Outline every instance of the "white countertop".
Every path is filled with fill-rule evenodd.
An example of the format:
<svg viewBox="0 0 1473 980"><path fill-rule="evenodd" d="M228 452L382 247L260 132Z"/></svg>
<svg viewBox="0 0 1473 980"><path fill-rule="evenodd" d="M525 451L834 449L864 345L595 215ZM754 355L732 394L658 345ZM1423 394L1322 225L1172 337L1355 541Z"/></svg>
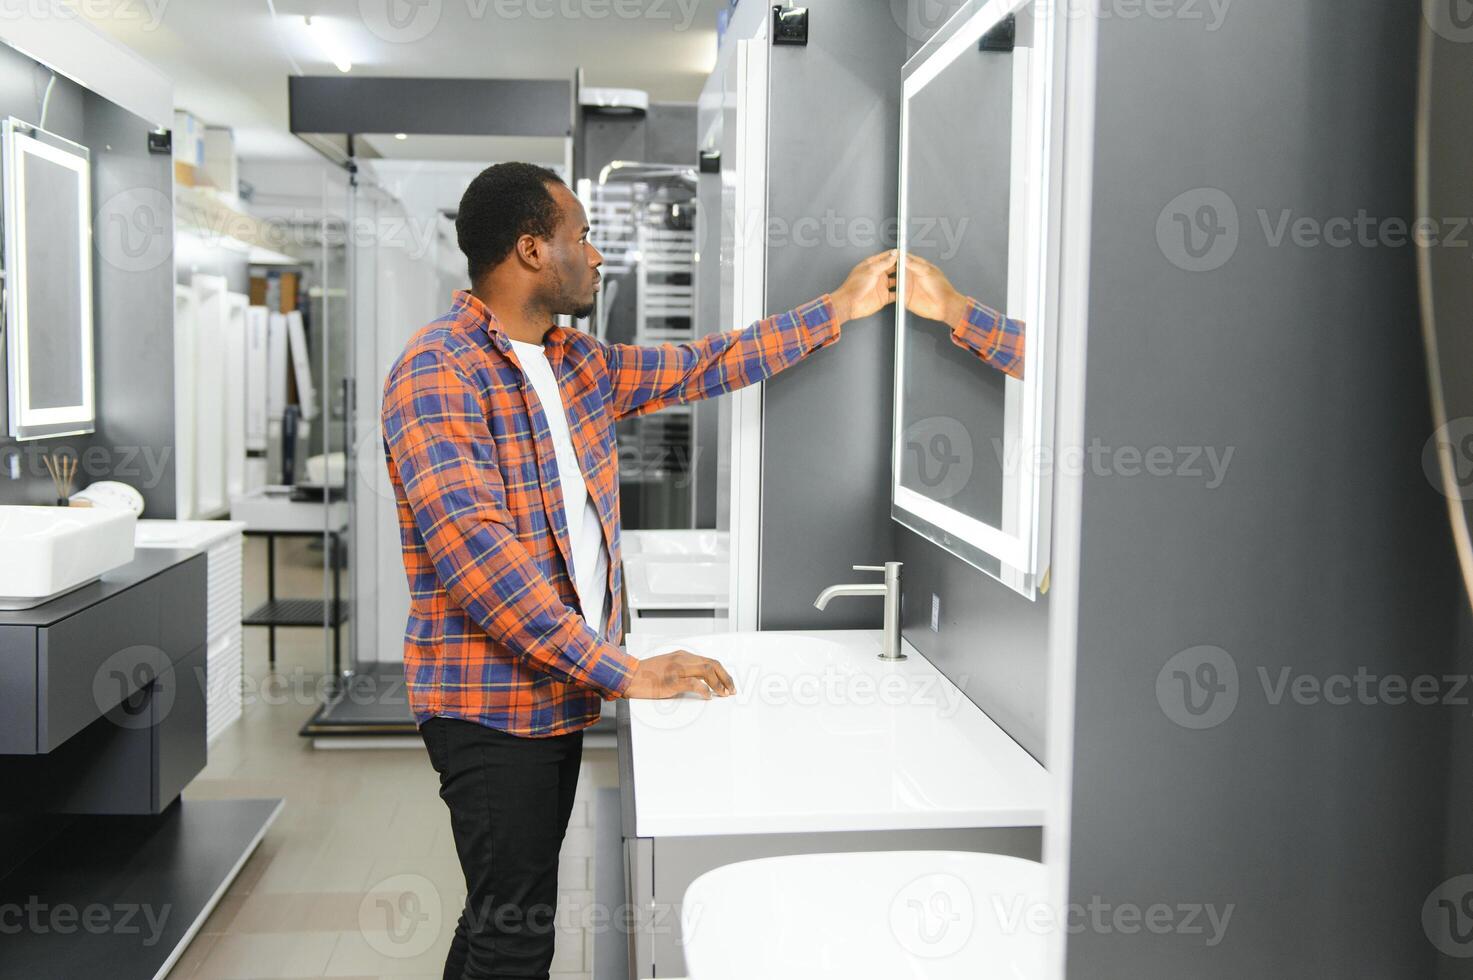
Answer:
<svg viewBox="0 0 1473 980"><path fill-rule="evenodd" d="M905 643L906 662L882 663L878 630L711 634L684 638L628 636L629 652L640 658L683 648L721 661L736 682L737 694L727 698L628 701L637 835L645 837L832 831L1042 826L1047 794L1047 772L913 647Z"/></svg>
<svg viewBox="0 0 1473 980"><path fill-rule="evenodd" d="M320 532L330 528L339 532L346 529L348 521L348 503L343 499L327 504L321 501L295 501L290 498L291 487L258 489L245 494L232 496L230 502L231 519L247 523L249 531L287 533Z"/></svg>
<svg viewBox="0 0 1473 980"><path fill-rule="evenodd" d="M205 549L245 530L247 525L241 521L219 520L187 520L139 519L135 532L135 543L137 547Z"/></svg>

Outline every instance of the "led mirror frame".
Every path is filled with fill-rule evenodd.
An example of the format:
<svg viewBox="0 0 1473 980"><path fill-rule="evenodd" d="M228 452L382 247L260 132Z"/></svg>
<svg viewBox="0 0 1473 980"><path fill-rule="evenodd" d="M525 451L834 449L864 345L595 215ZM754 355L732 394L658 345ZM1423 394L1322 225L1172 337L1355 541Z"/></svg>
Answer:
<svg viewBox="0 0 1473 980"><path fill-rule="evenodd" d="M894 419L892 443L892 518L1031 599L1036 596L1040 554L1046 554L1049 513L1047 414L1042 395L1049 377L1049 322L1055 308L1048 230L1056 227L1057 172L1053 162L1056 19L1042 0L973 0L953 16L904 67L900 140L898 245L903 255L908 246L910 100L964 53L976 53L982 36L1032 2L1041 2L1031 47L1014 49L1013 161L1010 170L1008 313L1026 324L1025 379L1006 379L1005 395L1011 416L1005 455L1015 474L1004 485L1004 524L1010 511L1019 530L1015 534L971 517L901 485L905 425L904 392L906 309L897 302ZM907 277L903 262L899 267L898 295L905 296Z"/></svg>
<svg viewBox="0 0 1473 980"><path fill-rule="evenodd" d="M0 124L0 198L3 202L6 284L4 310L6 343L9 435L18 440L95 432L95 392L93 318L90 154L86 148L12 117ZM35 156L73 171L78 175L78 236L83 400L77 405L38 409L30 408L29 334L24 243L27 223L24 188L25 157Z"/></svg>

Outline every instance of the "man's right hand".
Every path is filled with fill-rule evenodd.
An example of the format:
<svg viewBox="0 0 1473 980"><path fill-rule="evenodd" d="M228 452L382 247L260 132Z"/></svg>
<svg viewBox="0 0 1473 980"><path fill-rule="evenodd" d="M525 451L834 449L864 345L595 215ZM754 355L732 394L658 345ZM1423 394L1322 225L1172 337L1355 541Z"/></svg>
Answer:
<svg viewBox="0 0 1473 980"><path fill-rule="evenodd" d="M629 699L670 699L685 693L694 693L707 700L714 695L725 697L735 693L735 686L729 674L717 661L682 650L640 660L631 681L623 696Z"/></svg>

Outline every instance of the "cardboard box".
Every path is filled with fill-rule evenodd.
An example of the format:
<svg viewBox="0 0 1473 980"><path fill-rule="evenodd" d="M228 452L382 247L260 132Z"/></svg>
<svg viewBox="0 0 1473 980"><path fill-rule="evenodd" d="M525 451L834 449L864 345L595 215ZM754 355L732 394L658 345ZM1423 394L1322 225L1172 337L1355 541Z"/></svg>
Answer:
<svg viewBox="0 0 1473 980"><path fill-rule="evenodd" d="M172 134L173 153L175 160L199 170L203 168L205 161L204 127L190 112L176 109L174 115L174 126Z"/></svg>

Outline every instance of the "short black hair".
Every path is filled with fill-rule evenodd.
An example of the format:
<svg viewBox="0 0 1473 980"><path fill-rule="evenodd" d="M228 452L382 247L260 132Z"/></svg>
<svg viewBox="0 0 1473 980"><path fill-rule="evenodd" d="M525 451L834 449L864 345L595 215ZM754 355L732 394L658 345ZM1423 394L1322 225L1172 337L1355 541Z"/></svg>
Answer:
<svg viewBox="0 0 1473 980"><path fill-rule="evenodd" d="M473 179L463 195L455 221L458 245L467 258L469 278L474 285L488 271L498 265L514 250L517 240L526 233L545 239L554 235L561 212L550 190L550 185L563 182L552 170L528 163L510 162L489 166Z"/></svg>

